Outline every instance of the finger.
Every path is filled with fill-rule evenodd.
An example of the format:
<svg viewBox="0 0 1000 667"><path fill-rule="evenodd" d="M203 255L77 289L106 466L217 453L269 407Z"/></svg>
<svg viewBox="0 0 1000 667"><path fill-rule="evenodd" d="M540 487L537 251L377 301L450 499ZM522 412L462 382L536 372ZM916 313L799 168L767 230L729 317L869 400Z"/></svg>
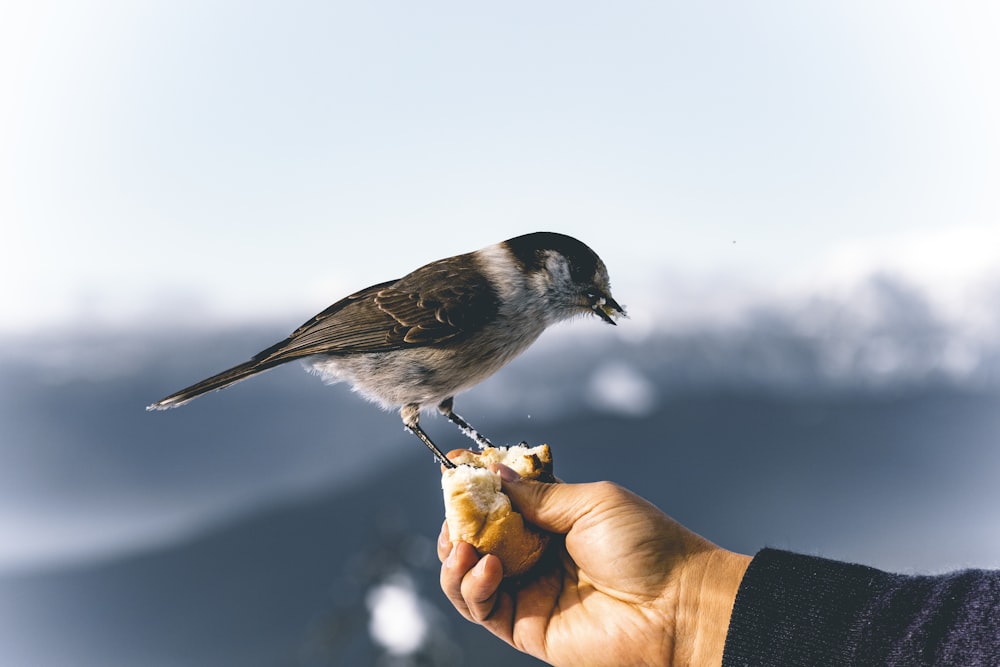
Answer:
<svg viewBox="0 0 1000 667"><path fill-rule="evenodd" d="M515 481L525 479L520 476L518 472L504 464L495 462L489 464L488 468L500 475L502 480L509 481ZM552 480L556 483L565 483L563 480L553 475Z"/></svg>
<svg viewBox="0 0 1000 667"><path fill-rule="evenodd" d="M610 482L601 482L585 484L544 483L523 479L514 474L512 479L501 470L503 489L517 509L527 521L545 530L556 533L565 534L581 519L606 504L621 501L624 490Z"/></svg>
<svg viewBox="0 0 1000 667"><path fill-rule="evenodd" d="M463 580L465 576L476 564L479 560L479 555L471 545L463 542L458 542L453 545L449 554L443 562L440 574L440 584L443 592L456 609L468 620L475 621L463 596L462 590Z"/></svg>
<svg viewBox="0 0 1000 667"><path fill-rule="evenodd" d="M446 520L442 525L442 527L437 542L437 550L439 561L444 562L450 554L452 550L452 544L450 538L450 534Z"/></svg>
<svg viewBox="0 0 1000 667"><path fill-rule="evenodd" d="M497 600L497 592L503 576L502 567L499 559L495 556L489 554L478 560L476 564L463 578L461 585L461 593L471 617L476 622L482 624L489 620L493 614Z"/></svg>

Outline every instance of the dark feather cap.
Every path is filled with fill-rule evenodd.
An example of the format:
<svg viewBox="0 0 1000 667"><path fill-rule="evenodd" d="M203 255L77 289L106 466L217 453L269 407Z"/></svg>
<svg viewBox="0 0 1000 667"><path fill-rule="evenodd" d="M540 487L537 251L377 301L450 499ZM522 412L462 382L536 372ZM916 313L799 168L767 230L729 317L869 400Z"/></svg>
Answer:
<svg viewBox="0 0 1000 667"><path fill-rule="evenodd" d="M547 251L555 251L563 255L569 263L571 279L580 284L589 283L603 264L598 255L585 244L570 236L553 232L535 232L510 239L504 242L518 262L523 270L530 273L544 268Z"/></svg>

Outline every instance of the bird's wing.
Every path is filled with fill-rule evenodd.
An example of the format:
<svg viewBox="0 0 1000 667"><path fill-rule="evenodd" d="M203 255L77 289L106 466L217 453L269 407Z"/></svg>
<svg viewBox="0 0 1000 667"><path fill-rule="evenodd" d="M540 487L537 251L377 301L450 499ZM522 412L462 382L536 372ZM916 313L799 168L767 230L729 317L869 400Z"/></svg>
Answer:
<svg viewBox="0 0 1000 667"><path fill-rule="evenodd" d="M342 299L300 326L290 337L253 357L260 363L271 363L317 354L342 354L383 352L405 348L443 343L459 339L480 328L497 315L498 306L497 295L485 278L471 266L463 267L444 259L421 268L402 279L373 286Z"/></svg>
<svg viewBox="0 0 1000 667"><path fill-rule="evenodd" d="M181 405L205 393L223 388L260 372L294 359L319 354L339 355L388 351L456 341L480 329L496 317L499 305L496 293L487 280L475 268L471 257L457 263L453 259L431 263L401 279L372 286L342 299L306 322L284 340L262 351L246 362L173 394L149 406L149 410L164 409Z"/></svg>

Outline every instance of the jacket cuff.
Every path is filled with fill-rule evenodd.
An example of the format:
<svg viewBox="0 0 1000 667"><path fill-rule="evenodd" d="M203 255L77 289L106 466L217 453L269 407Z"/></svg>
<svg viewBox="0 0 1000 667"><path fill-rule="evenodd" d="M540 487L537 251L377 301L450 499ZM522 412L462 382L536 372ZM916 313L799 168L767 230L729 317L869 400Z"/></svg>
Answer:
<svg viewBox="0 0 1000 667"><path fill-rule="evenodd" d="M772 549L763 549L754 557L743 579L735 601L726 642L723 665L796 665L849 664L855 662L854 650L859 630L857 620L871 599L896 576L865 566L844 563Z"/></svg>

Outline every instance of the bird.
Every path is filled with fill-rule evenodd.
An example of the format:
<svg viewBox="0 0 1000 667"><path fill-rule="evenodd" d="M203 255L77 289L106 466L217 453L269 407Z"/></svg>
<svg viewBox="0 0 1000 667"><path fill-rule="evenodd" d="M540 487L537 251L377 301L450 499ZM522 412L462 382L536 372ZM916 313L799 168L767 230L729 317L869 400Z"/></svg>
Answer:
<svg viewBox="0 0 1000 667"><path fill-rule="evenodd" d="M540 231L511 238L477 250L431 262L396 280L379 283L346 296L302 324L285 339L255 354L251 359L154 402L145 409L152 411L174 408L295 359L301 360L327 383L346 382L360 395L388 409L398 408L405 428L417 436L444 467L455 467L419 424L421 412L435 408L482 448L493 445L454 410L454 396L482 382L524 351L551 325L581 315L593 314L612 326L627 311L612 297L607 267L589 246L568 234Z"/></svg>

